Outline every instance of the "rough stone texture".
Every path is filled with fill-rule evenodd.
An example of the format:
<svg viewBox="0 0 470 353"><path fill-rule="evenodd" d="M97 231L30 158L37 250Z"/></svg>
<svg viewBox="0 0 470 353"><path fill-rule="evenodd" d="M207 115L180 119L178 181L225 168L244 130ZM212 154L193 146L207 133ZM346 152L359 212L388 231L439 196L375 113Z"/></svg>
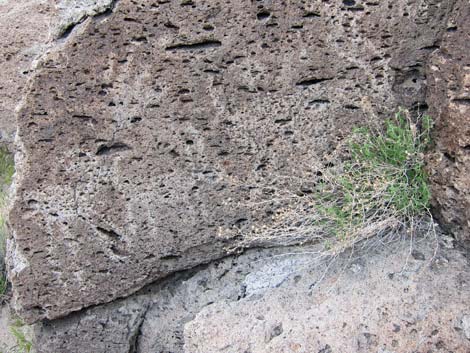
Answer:
<svg viewBox="0 0 470 353"><path fill-rule="evenodd" d="M448 22L447 30L438 50L434 52L428 65L428 90L427 101L430 108L430 114L437 121L434 136L436 143L435 153L430 155L428 165L431 176L433 197L433 202L438 219L453 233L470 248L470 97L470 2L462 0L455 5L455 10Z"/></svg>
<svg viewBox="0 0 470 353"><path fill-rule="evenodd" d="M48 1L14 1L0 1L0 35L1 39L0 54L0 144L11 147L16 129L15 108L23 96L23 89L29 76L32 62L44 49L49 37L49 24L54 9ZM25 26L25 18L29 20Z"/></svg>
<svg viewBox="0 0 470 353"><path fill-rule="evenodd" d="M241 242L250 245L251 230L262 229L267 233L279 228L275 212L298 214L299 222L310 205L300 197L310 191L325 157L354 125L367 121L378 122L392 113L400 103L417 110L424 102L424 63L440 37L453 1L302 1L139 1L121 0L112 13L87 19L63 44L44 58L38 67L19 115L16 196L10 219L14 235L9 244L10 273L16 309L28 321L59 317L82 308L128 295L154 280L230 253Z"/></svg>
<svg viewBox="0 0 470 353"><path fill-rule="evenodd" d="M0 110L0 144L13 149L13 142L16 130L16 116L15 109L22 99L28 78L34 73L34 62L49 48L54 45L56 39L88 16L93 16L105 12L113 6L113 0L4 0L0 2L0 35L1 39L0 54Z"/></svg>
<svg viewBox="0 0 470 353"><path fill-rule="evenodd" d="M67 35L77 23L83 22L86 18L104 14L113 9L116 0L59 0L56 7L58 14L57 18L54 19L54 28L51 34L56 38Z"/></svg>
<svg viewBox="0 0 470 353"><path fill-rule="evenodd" d="M280 250L250 250L238 257L230 257L202 268L173 276L159 284L151 286L128 298L73 314L66 318L36 325L36 347L38 353L129 353L184 353L250 352L254 353L319 352L378 352L403 353L407 352L466 353L470 350L469 323L470 307L470 271L467 253L454 247L451 238L442 237L437 252L435 238L416 238L412 245L408 237L397 241L369 242L353 254L344 254L333 262L329 259L316 260L315 249L302 247Z"/></svg>

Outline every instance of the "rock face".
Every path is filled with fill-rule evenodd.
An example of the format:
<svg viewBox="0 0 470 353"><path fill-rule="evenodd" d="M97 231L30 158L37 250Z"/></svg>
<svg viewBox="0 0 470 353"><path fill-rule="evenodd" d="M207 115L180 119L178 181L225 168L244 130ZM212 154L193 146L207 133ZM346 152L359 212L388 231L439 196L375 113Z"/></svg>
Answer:
<svg viewBox="0 0 470 353"><path fill-rule="evenodd" d="M434 205L439 220L453 233L470 247L470 96L470 7L468 1L459 1L456 5L452 16L449 20L448 27L439 49L431 57L428 67L428 90L427 101L430 108L430 115L436 119L436 125L434 137L436 144L435 153L430 155L428 166L431 176Z"/></svg>
<svg viewBox="0 0 470 353"><path fill-rule="evenodd" d="M23 96L23 89L29 76L32 62L45 48L45 44L49 39L48 28L53 12L53 6L45 1L0 1L0 35L2 39L2 44L0 48L0 99L0 144L11 147L16 129L15 108ZM24 25L24 18L28 18L28 26Z"/></svg>
<svg viewBox="0 0 470 353"><path fill-rule="evenodd" d="M308 1L224 1L120 1L113 11L88 19L71 31L65 39L40 62L18 118L18 140L16 194L10 218L13 237L9 243L9 264L15 304L20 314L29 322L60 317L88 306L106 302L134 293L145 285L172 273L231 254L239 246L310 241L315 235L286 238L283 226L292 234L310 210L302 195L310 193L327 155L355 124L378 122L388 116L401 104L416 110L424 104L424 64L445 29L453 1ZM277 214L289 214L293 224L282 224Z"/></svg>
<svg viewBox="0 0 470 353"><path fill-rule="evenodd" d="M70 27L88 17L105 12L114 5L112 0L31 0L24 1L7 0L0 0L0 35L2 39L2 45L0 49L0 65L2 69L0 73L0 144L13 149L13 142L16 130L16 115L15 110L22 98L27 81L34 72L34 62L54 44L54 40L63 35ZM27 25L24 24L27 18Z"/></svg>
<svg viewBox="0 0 470 353"><path fill-rule="evenodd" d="M345 254L335 260L315 258L315 248L302 247L279 250L250 250L238 257L231 257L213 263L209 266L173 276L159 284L150 286L130 297L36 326L36 348L38 353L159 353L163 352L182 353L231 353L250 352L255 353L368 352L442 352L467 353L470 349L469 323L470 313L470 269L464 251L454 248L448 238L439 238L439 246L433 238L416 238L412 244L407 236L391 243L389 239L366 244L352 254Z"/></svg>

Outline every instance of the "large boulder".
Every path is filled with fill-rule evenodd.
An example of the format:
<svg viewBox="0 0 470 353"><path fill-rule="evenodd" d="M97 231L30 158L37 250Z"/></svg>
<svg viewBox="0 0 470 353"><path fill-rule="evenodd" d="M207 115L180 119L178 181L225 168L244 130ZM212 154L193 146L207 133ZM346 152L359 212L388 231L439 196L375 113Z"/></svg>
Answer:
<svg viewBox="0 0 470 353"><path fill-rule="evenodd" d="M57 318L91 305L107 302L132 294L145 285L175 272L225 256L241 246L306 242L315 238L315 234L296 231L311 210L308 198L303 199L321 173L326 157L355 125L379 123L402 104L414 110L424 106L425 63L447 25L446 19L454 1L429 0L416 2L404 1L263 1L141 1L120 0L114 9L64 31L65 39L40 61L18 117L16 193L10 219L13 236L9 243L9 266L16 309L28 322Z"/></svg>
<svg viewBox="0 0 470 353"><path fill-rule="evenodd" d="M452 15L449 19L446 32L436 51L432 54L428 66L428 86L427 102L430 108L430 115L435 119L436 125L434 132L435 150L429 155L428 168L432 185L433 203L435 214L442 224L460 240L470 247L470 6L468 1L462 0L457 2Z"/></svg>

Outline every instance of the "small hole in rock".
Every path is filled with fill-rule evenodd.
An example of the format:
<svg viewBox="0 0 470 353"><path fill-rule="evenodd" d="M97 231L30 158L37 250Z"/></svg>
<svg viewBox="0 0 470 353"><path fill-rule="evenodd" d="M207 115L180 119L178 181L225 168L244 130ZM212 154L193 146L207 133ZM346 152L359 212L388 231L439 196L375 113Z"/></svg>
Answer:
<svg viewBox="0 0 470 353"><path fill-rule="evenodd" d="M268 11L264 10L260 11L257 15L257 19L260 20L264 20L270 17L270 13Z"/></svg>

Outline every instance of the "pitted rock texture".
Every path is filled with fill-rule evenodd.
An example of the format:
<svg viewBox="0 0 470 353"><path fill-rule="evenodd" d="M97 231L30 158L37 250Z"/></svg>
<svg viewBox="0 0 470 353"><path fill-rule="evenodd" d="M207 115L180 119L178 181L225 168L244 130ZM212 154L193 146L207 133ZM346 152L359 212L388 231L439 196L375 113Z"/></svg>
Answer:
<svg viewBox="0 0 470 353"><path fill-rule="evenodd" d="M302 223L302 212L311 212L302 195L309 194L327 156L355 124L380 122L402 104L417 110L424 102L424 63L440 37L453 1L288 1L139 1L119 0L112 13L86 20L64 44L41 61L19 116L18 151L19 174L16 180L16 195L10 219L14 236L10 243L10 272L16 309L28 322L59 317L82 308L129 295L151 282L175 272L227 255L239 246L259 245L265 233L278 229L276 213L295 213ZM309 240L301 237L290 242Z"/></svg>
<svg viewBox="0 0 470 353"><path fill-rule="evenodd" d="M454 247L451 238L439 236L438 248L434 237L411 239L405 236L401 240L381 239L362 244L352 253L346 253L334 260L317 258L314 248L296 247L288 249L250 250L238 257L230 257L207 266L172 276L160 284L152 285L130 297L73 314L66 318L36 325L36 348L38 353L169 353L231 353L250 352L254 353L371 352L404 352L467 353L470 349L469 323L470 311L470 267L465 252Z"/></svg>
<svg viewBox="0 0 470 353"><path fill-rule="evenodd" d="M9 146L11 150L16 129L15 108L23 96L23 89L30 74L32 61L45 50L45 44L48 39L48 27L54 10L52 4L45 1L23 1L9 0L0 2L0 35L1 39L0 56L0 144ZM28 18L28 25L23 21Z"/></svg>
<svg viewBox="0 0 470 353"><path fill-rule="evenodd" d="M45 52L56 44L55 40L69 30L76 24L88 17L98 15L113 7L113 0L29 0L25 1L9 0L2 0L0 4L0 35L2 43L0 47L0 102L0 144L5 145L13 151L13 142L16 130L16 107L20 104L27 81L34 74L35 62Z"/></svg>
<svg viewBox="0 0 470 353"><path fill-rule="evenodd" d="M470 5L469 1L461 0L455 6L455 10L449 19L446 33L440 45L440 49L432 54L428 67L428 90L427 101L430 108L430 114L436 121L434 137L436 144L434 153L430 154L428 166L431 177L435 211L438 218L453 233L470 248Z"/></svg>

